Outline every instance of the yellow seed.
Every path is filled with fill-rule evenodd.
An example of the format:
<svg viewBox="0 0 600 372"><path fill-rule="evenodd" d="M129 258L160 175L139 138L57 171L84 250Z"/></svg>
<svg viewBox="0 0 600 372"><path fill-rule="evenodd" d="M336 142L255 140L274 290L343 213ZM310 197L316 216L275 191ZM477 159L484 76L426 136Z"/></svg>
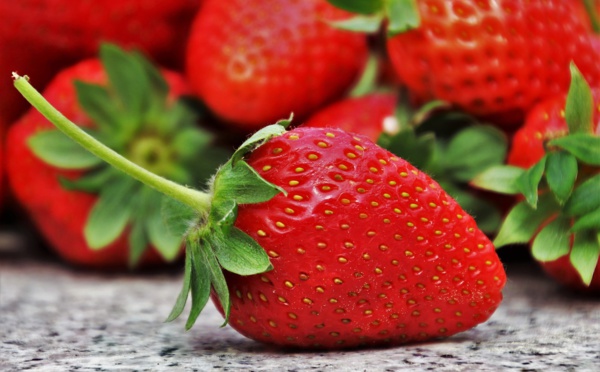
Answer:
<svg viewBox="0 0 600 372"><path fill-rule="evenodd" d="M344 257L339 257L338 260L338 262L342 263L346 263L349 261Z"/></svg>
<svg viewBox="0 0 600 372"><path fill-rule="evenodd" d="M266 166L263 166L262 170L264 171L268 171L273 168L271 167L273 166L268 165L264 165Z"/></svg>
<svg viewBox="0 0 600 372"><path fill-rule="evenodd" d="M367 234L367 236L372 237L376 235L376 232L374 231L368 231Z"/></svg>
<svg viewBox="0 0 600 372"><path fill-rule="evenodd" d="M300 137L298 135L294 134L295 135L290 135L289 138L291 140L298 140Z"/></svg>
<svg viewBox="0 0 600 372"><path fill-rule="evenodd" d="M323 242L319 242L318 244L317 242L317 247L322 249L327 247L327 244Z"/></svg>
<svg viewBox="0 0 600 372"><path fill-rule="evenodd" d="M263 302L268 302L268 300L264 294L262 292L261 294L260 292L259 297Z"/></svg>
<svg viewBox="0 0 600 372"><path fill-rule="evenodd" d="M264 237L268 235L262 230L258 230L257 233L259 236Z"/></svg>
<svg viewBox="0 0 600 372"><path fill-rule="evenodd" d="M417 236L417 241L423 241L424 239L424 237L422 236Z"/></svg>
<svg viewBox="0 0 600 372"><path fill-rule="evenodd" d="M402 238L403 237L399 234L395 234L394 237L395 240L401 240Z"/></svg>
<svg viewBox="0 0 600 372"><path fill-rule="evenodd" d="M357 156L357 155L351 152L347 152L349 153L346 153L346 156L351 159L355 159Z"/></svg>
<svg viewBox="0 0 600 372"><path fill-rule="evenodd" d="M350 227L351 226L347 224L344 224L340 225L340 228L343 230L348 230Z"/></svg>
<svg viewBox="0 0 600 372"><path fill-rule="evenodd" d="M304 302L302 303L308 304L312 304L313 302L312 300L308 298L304 298L302 301Z"/></svg>
<svg viewBox="0 0 600 372"><path fill-rule="evenodd" d="M401 172L399 173L401 177L406 177L409 175L405 172Z"/></svg>
<svg viewBox="0 0 600 372"><path fill-rule="evenodd" d="M412 203L408 206L412 209L417 209L419 207L418 204Z"/></svg>
<svg viewBox="0 0 600 372"><path fill-rule="evenodd" d="M269 279L265 276L263 275L260 277L261 281L262 281L266 283L271 283L270 279Z"/></svg>
<svg viewBox="0 0 600 372"><path fill-rule="evenodd" d="M335 213L331 210L325 210L324 213L326 215L332 215Z"/></svg>
<svg viewBox="0 0 600 372"><path fill-rule="evenodd" d="M329 146L326 142L320 141L316 144L320 147L323 148L327 148Z"/></svg>
<svg viewBox="0 0 600 372"><path fill-rule="evenodd" d="M379 247L380 250L382 251L386 251L390 248L387 245L381 244Z"/></svg>
<svg viewBox="0 0 600 372"><path fill-rule="evenodd" d="M295 186L299 185L299 181L295 180L290 180L288 184L291 186Z"/></svg>
<svg viewBox="0 0 600 372"><path fill-rule="evenodd" d="M369 204L371 204L371 206L375 207L379 206L379 203L374 201L373 201Z"/></svg>
<svg viewBox="0 0 600 372"><path fill-rule="evenodd" d="M367 179L366 182L370 184L374 184L374 180L372 179Z"/></svg>
<svg viewBox="0 0 600 372"><path fill-rule="evenodd" d="M324 227L321 225L316 225L315 228L317 230L324 230Z"/></svg>
<svg viewBox="0 0 600 372"><path fill-rule="evenodd" d="M387 218L385 218L384 220L383 218L383 223L388 224L392 223L391 222L391 220Z"/></svg>
<svg viewBox="0 0 600 372"><path fill-rule="evenodd" d="M331 187L327 185L325 185L321 187L321 190L324 191L330 191L331 189Z"/></svg>
<svg viewBox="0 0 600 372"><path fill-rule="evenodd" d="M377 274L382 274L383 272L383 270L379 268L375 268L374 272Z"/></svg>
<svg viewBox="0 0 600 372"><path fill-rule="evenodd" d="M374 312L371 310L365 310L364 313L364 315L370 315Z"/></svg>
<svg viewBox="0 0 600 372"><path fill-rule="evenodd" d="M344 164L339 164L338 167L341 170L348 170L348 167Z"/></svg>
<svg viewBox="0 0 600 372"><path fill-rule="evenodd" d="M345 198L341 199L341 203L345 205L347 205L351 203L352 202L348 199Z"/></svg>
<svg viewBox="0 0 600 372"><path fill-rule="evenodd" d="M288 207L289 208L285 208L284 211L287 214L294 214L295 212L294 210Z"/></svg>
<svg viewBox="0 0 600 372"><path fill-rule="evenodd" d="M409 257L413 256L413 252L412 252L408 250L404 252L406 253L404 254L408 257Z"/></svg>
<svg viewBox="0 0 600 372"><path fill-rule="evenodd" d="M414 223L410 222L407 222L407 226L410 227L414 227L415 226Z"/></svg>
<svg viewBox="0 0 600 372"><path fill-rule="evenodd" d="M272 150L272 153L275 154L279 154L284 150L281 148L276 148Z"/></svg>
<svg viewBox="0 0 600 372"><path fill-rule="evenodd" d="M415 190L418 192L423 192L423 188L418 186L414 188L416 189Z"/></svg>
<svg viewBox="0 0 600 372"><path fill-rule="evenodd" d="M390 181L387 183L391 186L396 186L397 184L397 182L393 180L391 181Z"/></svg>
<svg viewBox="0 0 600 372"><path fill-rule="evenodd" d="M314 289L319 293L324 293L325 291L323 287L319 286Z"/></svg>
<svg viewBox="0 0 600 372"><path fill-rule="evenodd" d="M305 171L305 169L301 167L297 167L295 170L296 173L301 173Z"/></svg>
<svg viewBox="0 0 600 372"><path fill-rule="evenodd" d="M355 148L360 151L364 151L364 148L363 147L359 145L355 145Z"/></svg>
<svg viewBox="0 0 600 372"><path fill-rule="evenodd" d="M306 157L310 160L315 160L319 159L319 156L315 154L310 154Z"/></svg>
<svg viewBox="0 0 600 372"><path fill-rule="evenodd" d="M268 252L269 256L270 256L274 258L280 257L279 256L279 254L274 251L270 251Z"/></svg>
<svg viewBox="0 0 600 372"><path fill-rule="evenodd" d="M429 205L430 207L434 208L438 207L436 206L438 205L432 202L430 202Z"/></svg>
<svg viewBox="0 0 600 372"><path fill-rule="evenodd" d="M406 198L410 197L410 194L406 192L402 192L401 195L402 197Z"/></svg>
<svg viewBox="0 0 600 372"><path fill-rule="evenodd" d="M364 219L365 219L369 216L368 215L364 213L360 213L362 214L359 214L359 218Z"/></svg>
<svg viewBox="0 0 600 372"><path fill-rule="evenodd" d="M336 136L332 133L328 132L327 134L326 132L326 136L330 138L334 138Z"/></svg>
<svg viewBox="0 0 600 372"><path fill-rule="evenodd" d="M278 221L274 224L279 228L285 228L286 226L285 224L279 221Z"/></svg>
<svg viewBox="0 0 600 372"><path fill-rule="evenodd" d="M384 198L389 199L391 198L391 195L388 193L384 193L383 196Z"/></svg>
<svg viewBox="0 0 600 372"><path fill-rule="evenodd" d="M298 254L304 254L306 253L305 249L302 248L298 248L297 251Z"/></svg>
<svg viewBox="0 0 600 372"><path fill-rule="evenodd" d="M284 283L286 287L291 288L295 287L294 286L294 284L290 281L285 281Z"/></svg>
<svg viewBox="0 0 600 372"><path fill-rule="evenodd" d="M338 284L343 284L343 281L341 279L337 278L336 278L332 281L334 281L334 283L340 285Z"/></svg>
<svg viewBox="0 0 600 372"><path fill-rule="evenodd" d="M299 195L295 195L294 194L293 199L297 201L302 201L303 199L303 197Z"/></svg>

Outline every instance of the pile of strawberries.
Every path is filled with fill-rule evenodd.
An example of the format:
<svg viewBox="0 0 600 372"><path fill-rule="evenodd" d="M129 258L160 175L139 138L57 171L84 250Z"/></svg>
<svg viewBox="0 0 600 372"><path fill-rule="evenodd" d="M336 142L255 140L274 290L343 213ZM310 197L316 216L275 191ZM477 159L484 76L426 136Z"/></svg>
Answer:
<svg viewBox="0 0 600 372"><path fill-rule="evenodd" d="M79 2L60 0L0 2L0 75L1 177L9 186L2 200L4 212L27 216L53 251L72 265L104 269L141 268L185 261L184 285L169 320L181 315L189 296L193 302L186 327L191 327L210 297L232 327L254 340L286 347L334 349L397 344L450 336L486 321L500 304L506 275L494 247L528 244L534 257L554 279L578 291L600 294L600 132L598 112L600 105L600 28L592 1L458 0L372 1L350 0L138 0ZM63 118L30 107L12 85L11 72L27 76L48 102L79 127L136 165L180 185L171 193L154 184L141 184L98 159L52 126Z"/></svg>

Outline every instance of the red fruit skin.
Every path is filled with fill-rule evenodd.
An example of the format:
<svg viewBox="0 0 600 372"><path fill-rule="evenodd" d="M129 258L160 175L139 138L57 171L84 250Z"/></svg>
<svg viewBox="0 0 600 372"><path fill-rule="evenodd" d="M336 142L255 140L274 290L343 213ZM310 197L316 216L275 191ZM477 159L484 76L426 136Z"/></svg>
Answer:
<svg viewBox="0 0 600 372"><path fill-rule="evenodd" d="M350 134L337 129L298 128L268 142L252 152L247 162L268 181L287 189L288 195L279 194L266 203L240 206L236 225L255 239L270 256L274 269L263 274L245 277L226 273L232 301L230 325L242 334L258 341L283 347L333 349L396 344L446 336L468 329L488 319L502 300L501 290L507 277L491 243L474 222L432 179L363 136Z"/></svg>
<svg viewBox="0 0 600 372"><path fill-rule="evenodd" d="M0 1L0 12L4 20L0 23L0 88L3 92L0 99L0 121L9 125L28 109L27 102L13 89L10 78L12 71L29 75L34 85L41 89L61 70L83 59L96 57L100 42L109 41L128 48L139 48L157 61L171 68L182 68L185 43L192 20L203 0L118 0L75 1L67 0L19 0L19 1Z"/></svg>
<svg viewBox="0 0 600 372"><path fill-rule="evenodd" d="M569 62L574 61L591 85L599 82L600 68L598 62L598 51L594 49L590 40L589 25L582 21L581 16L571 1L558 0L541 2L516 0L498 1L462 0L417 0L422 20L421 28L398 35L388 40L388 53L401 79L417 97L423 100L436 99L445 100L472 114L502 125L520 125L527 111L538 101L566 91L570 81Z"/></svg>
<svg viewBox="0 0 600 372"><path fill-rule="evenodd" d="M562 137L570 133L564 115L564 109L567 95L563 94L545 100L534 107L528 114L523 127L518 130L513 137L507 160L507 164L525 168L529 168L538 162L545 154L544 143L552 139ZM551 262L540 262L541 266L549 275L560 283L568 287L579 291L600 293L600 264L596 269L590 287L585 286L576 270L570 262L568 255ZM594 134L600 136L600 116L598 110L594 110L593 125ZM592 93L596 107L600 102L600 89L592 89ZM591 168L583 167L579 173L598 172ZM553 218L544 223L549 223Z"/></svg>
<svg viewBox="0 0 600 372"><path fill-rule="evenodd" d="M383 131L383 123L386 117L394 115L396 100L396 95L388 93L375 93L359 97L343 99L324 108L310 117L302 126L307 127L327 128L327 127L344 129L342 130L363 135L375 143Z"/></svg>
<svg viewBox="0 0 600 372"><path fill-rule="evenodd" d="M14 196L54 251L67 262L79 266L101 269L122 269L128 267L129 251L126 233L108 246L100 250L92 250L85 241L83 233L84 226L90 211L98 196L78 191L70 191L63 189L59 182L59 177L75 179L81 176L81 172L58 169L45 163L34 155L27 145L28 138L41 131L56 129L38 111L32 108L23 117L10 127L7 136L6 150L7 172L10 186ZM73 82L79 80L91 83L101 84L106 82L106 75L99 60L90 58L60 72L50 83L43 93L45 98L69 119L81 126L89 127L94 125L78 105ZM175 96L188 93L186 83L180 74L164 71L164 75L171 88L171 94ZM141 260L139 266L154 266L164 262L153 248L148 250Z"/></svg>
<svg viewBox="0 0 600 372"><path fill-rule="evenodd" d="M194 21L189 39L187 53L187 73L194 91L218 117L245 131L251 131L287 117L293 112L297 119L302 119L314 111L344 94L350 87L362 70L367 57L367 44L365 35L336 29L326 22L347 17L347 13L333 7L324 0L289 1L285 0L233 0L229 1L207 0Z"/></svg>

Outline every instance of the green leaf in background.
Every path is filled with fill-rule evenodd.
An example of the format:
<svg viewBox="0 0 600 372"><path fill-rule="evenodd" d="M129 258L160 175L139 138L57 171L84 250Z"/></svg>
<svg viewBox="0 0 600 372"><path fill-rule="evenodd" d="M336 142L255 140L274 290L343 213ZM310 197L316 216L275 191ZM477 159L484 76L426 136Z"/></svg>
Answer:
<svg viewBox="0 0 600 372"><path fill-rule="evenodd" d="M538 188L543 176L546 165L547 156L544 156L540 161L530 168L524 172L522 176L521 175L517 181L517 186L522 194L524 195L527 201L533 208L537 208L538 194Z"/></svg>
<svg viewBox="0 0 600 372"><path fill-rule="evenodd" d="M103 185L121 176L121 172L111 167L99 167L99 168L86 172L83 176L76 179L77 180L72 180L65 177L59 177L59 181L62 187L66 190L76 190L91 193L98 193L101 189Z"/></svg>
<svg viewBox="0 0 600 372"><path fill-rule="evenodd" d="M443 188L454 198L455 198L462 208L475 218L479 228L486 233L495 233L501 224L502 218L500 211L494 205L483 198L477 197L473 193L464 191L453 187L448 188L444 186Z"/></svg>
<svg viewBox="0 0 600 372"><path fill-rule="evenodd" d="M131 196L136 194L135 188L140 186L136 180L126 177L120 177L120 178L105 186L101 192L98 199L91 210L84 228L84 234L87 244L93 249L101 249L113 242L122 234L126 227L132 214Z"/></svg>
<svg viewBox="0 0 600 372"><path fill-rule="evenodd" d="M207 236L219 262L224 269L239 275L252 275L264 272L272 268L268 255L260 245L248 235L239 229L234 227L226 237L217 230Z"/></svg>
<svg viewBox="0 0 600 372"><path fill-rule="evenodd" d="M129 234L128 238L129 250L129 265L131 268L135 267L140 260L148 246L148 240L146 234L145 227L142 220L135 220L132 224Z"/></svg>
<svg viewBox="0 0 600 372"><path fill-rule="evenodd" d="M417 5L416 0L388 0L384 2L385 8L385 12L387 16L387 32L390 37L392 37L396 35L419 27L421 21L419 11Z"/></svg>
<svg viewBox="0 0 600 372"><path fill-rule="evenodd" d="M332 26L339 29L348 31L365 33L370 34L376 33L381 27L384 20L382 15L378 14L372 15L358 15L344 20L329 22Z"/></svg>
<svg viewBox="0 0 600 372"><path fill-rule="evenodd" d="M383 133L379 138L377 143L382 147L385 148L396 155L404 159L419 169L427 170L430 163L434 155L436 142L434 133L425 133L418 136L411 127L402 130L396 134L390 135Z"/></svg>
<svg viewBox="0 0 600 372"><path fill-rule="evenodd" d="M566 101L565 114L565 118L571 134L580 133L592 133L594 102L590 87L586 80L573 62L570 63L571 81Z"/></svg>
<svg viewBox="0 0 600 372"><path fill-rule="evenodd" d="M97 157L89 152L58 130L48 130L39 132L30 137L27 141L28 146L37 157L48 164L62 169L81 170L93 167L104 163Z"/></svg>
<svg viewBox="0 0 600 372"><path fill-rule="evenodd" d="M587 214L599 209L600 209L600 174L598 174L580 184L573 192L571 196L565 205L564 210L565 213L570 216L579 216Z"/></svg>
<svg viewBox="0 0 600 372"><path fill-rule="evenodd" d="M587 231L583 231L576 234L570 256L570 261L580 275L584 284L589 285L591 283L600 255L600 238L597 232Z"/></svg>
<svg viewBox="0 0 600 372"><path fill-rule="evenodd" d="M572 231L576 232L584 230L589 230L600 231L600 209L597 209L591 212L580 216L576 218L575 222L571 228Z"/></svg>
<svg viewBox="0 0 600 372"><path fill-rule="evenodd" d="M585 164L600 166L600 137L597 136L590 133L576 133L552 140L549 143L550 146L557 146L567 151L572 154Z"/></svg>
<svg viewBox="0 0 600 372"><path fill-rule="evenodd" d="M547 158L545 178L550 189L555 195L560 204L564 204L569 197L574 187L578 172L578 165L577 160L572 154L560 151L548 154Z"/></svg>
<svg viewBox="0 0 600 372"><path fill-rule="evenodd" d="M506 217L494 241L495 246L499 247L510 244L522 243L526 243L530 241L543 222L559 211L560 207L556 202L552 194L547 193L540 196L540 198L537 209L535 209L525 201L519 203L513 207Z"/></svg>
<svg viewBox="0 0 600 372"><path fill-rule="evenodd" d="M537 260L543 262L552 261L569 253L571 233L569 230L570 226L570 220L567 218L559 216L548 224L538 233L533 242L532 247L532 255Z"/></svg>
<svg viewBox="0 0 600 372"><path fill-rule="evenodd" d="M498 165L502 164L506 156L507 146L507 140L505 135L501 131L494 127L485 125L468 127L462 130L453 137L447 147L443 160L446 168L451 170L452 178L462 182L470 182L474 177L492 166Z"/></svg>
<svg viewBox="0 0 600 372"><path fill-rule="evenodd" d="M146 210L144 211L144 220L145 228L149 241L157 250L166 261L170 262L176 259L181 251L184 240L184 234L174 235L164 222L161 206L163 195L152 188L144 187L145 194L142 204ZM138 212L142 212L140 209Z"/></svg>
<svg viewBox="0 0 600 372"><path fill-rule="evenodd" d="M121 127L123 124L121 114L118 108L114 106L114 101L105 87L96 84L92 84L81 81L74 81L78 103L97 126L101 129L107 126L113 129Z"/></svg>
<svg viewBox="0 0 600 372"><path fill-rule="evenodd" d="M497 165L491 167L474 177L470 184L478 188L504 194L513 195L521 193L517 185L517 180L524 174L525 170L518 167L506 165Z"/></svg>
<svg viewBox="0 0 600 372"><path fill-rule="evenodd" d="M190 249L186 250L184 270L183 283L182 288L170 313L165 321L170 322L174 320L181 315L185 307L188 297L190 290L192 277L195 277L192 267L193 255Z"/></svg>
<svg viewBox="0 0 600 372"><path fill-rule="evenodd" d="M328 2L337 7L353 13L357 13L367 15L375 13L380 11L383 9L385 0L327 0Z"/></svg>

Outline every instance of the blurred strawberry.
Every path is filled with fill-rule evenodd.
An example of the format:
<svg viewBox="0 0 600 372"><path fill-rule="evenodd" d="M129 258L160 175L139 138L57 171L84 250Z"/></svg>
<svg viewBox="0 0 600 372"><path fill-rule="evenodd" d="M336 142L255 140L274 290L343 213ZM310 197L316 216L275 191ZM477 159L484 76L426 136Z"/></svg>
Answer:
<svg viewBox="0 0 600 372"><path fill-rule="evenodd" d="M347 16L345 12L336 9L323 0L288 1L284 0L233 0L229 1L207 0L194 22L189 41L187 56L187 72L193 88L200 98L221 118L246 131L254 130L288 116L293 112L297 118L304 118L318 108L341 96L350 88L367 59L366 36L341 30L331 26L328 22Z"/></svg>

